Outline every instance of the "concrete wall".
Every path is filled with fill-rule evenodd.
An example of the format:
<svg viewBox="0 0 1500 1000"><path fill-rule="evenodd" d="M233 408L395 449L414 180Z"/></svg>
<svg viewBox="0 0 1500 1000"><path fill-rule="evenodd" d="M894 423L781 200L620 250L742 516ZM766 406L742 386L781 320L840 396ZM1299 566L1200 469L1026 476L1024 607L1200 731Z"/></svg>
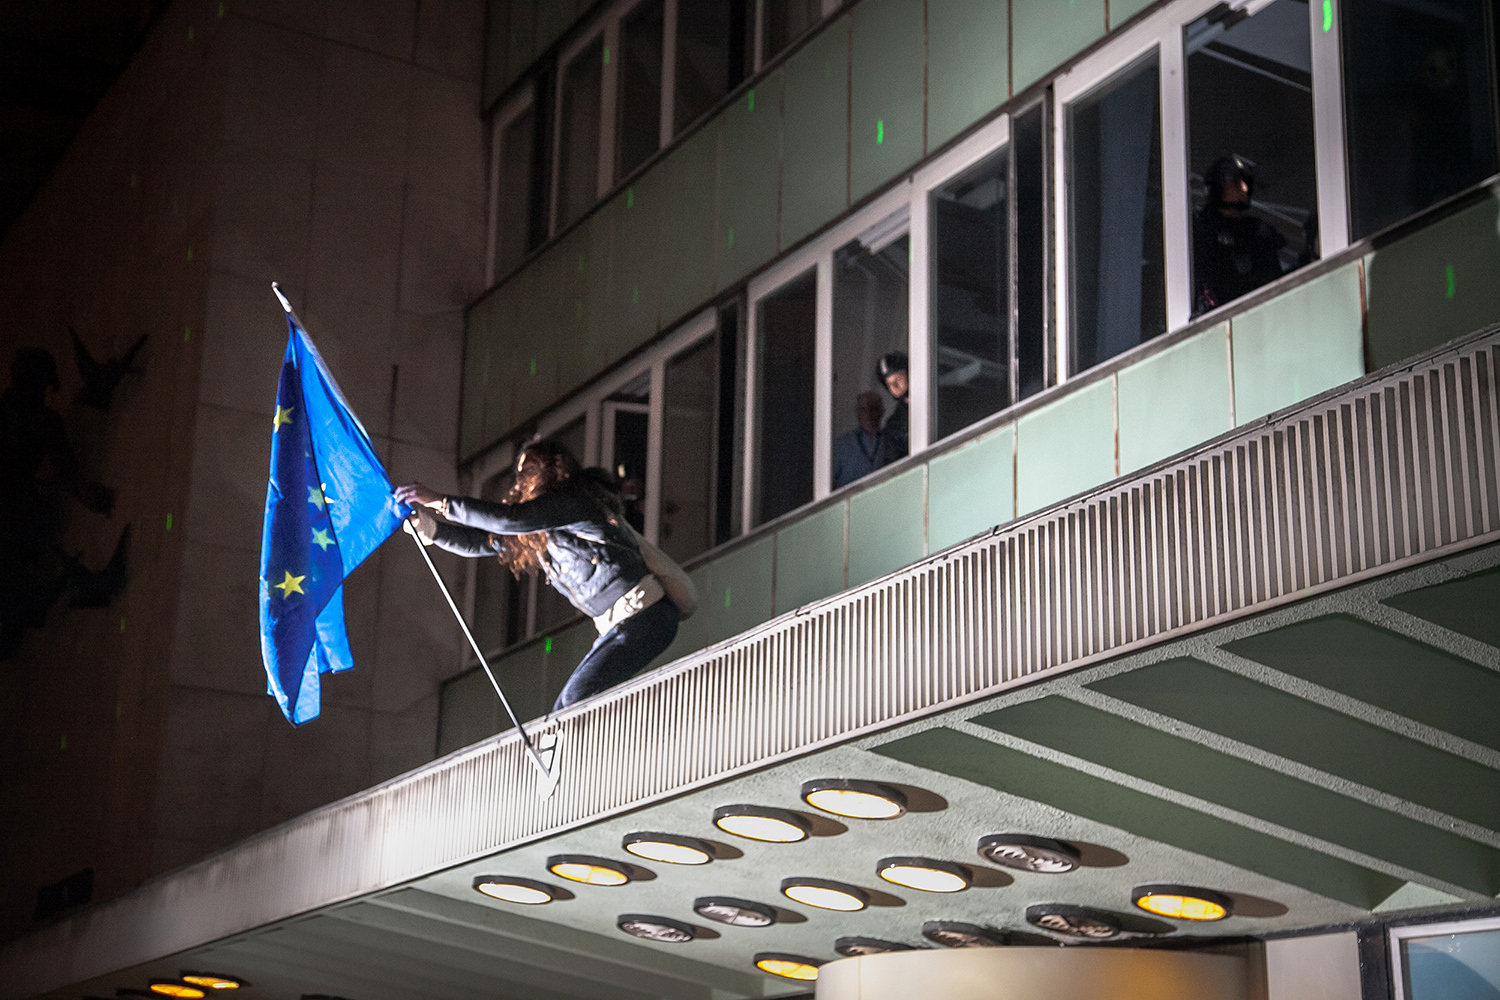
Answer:
<svg viewBox="0 0 1500 1000"><path fill-rule="evenodd" d="M258 559L273 398L287 327L268 283L282 282L394 477L453 487L463 306L480 292L484 209L484 140L479 112L484 12L482 0L177 0L82 132L74 148L0 248L0 293L10 306L1 345L49 345L69 376L57 403L65 411L74 391L66 324L102 345L152 334L116 410L100 421L69 409L70 432L97 446L98 475L120 493L114 518L74 517L68 545L100 564L123 522L135 525L128 589L108 611L57 610L16 659L0 668L0 725L9 772L3 790L3 935L27 929L37 887L92 865L97 899L429 760L435 748L439 683L458 666L453 626L418 556L400 536L358 570L345 589L356 671L324 679L322 717L294 731L266 695L256 623Z"/></svg>

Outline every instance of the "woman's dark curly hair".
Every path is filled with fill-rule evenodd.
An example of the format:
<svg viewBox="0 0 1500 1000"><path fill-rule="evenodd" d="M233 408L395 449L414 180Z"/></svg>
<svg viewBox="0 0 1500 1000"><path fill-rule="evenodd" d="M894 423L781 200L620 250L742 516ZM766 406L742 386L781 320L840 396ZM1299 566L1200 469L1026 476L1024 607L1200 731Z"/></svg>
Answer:
<svg viewBox="0 0 1500 1000"><path fill-rule="evenodd" d="M525 445L517 456L516 480L502 503L516 504L535 499L559 488L580 474L580 465L565 445L548 438ZM521 535L494 536L499 548L499 558L517 578L524 573L533 573L542 569L547 540L545 531Z"/></svg>

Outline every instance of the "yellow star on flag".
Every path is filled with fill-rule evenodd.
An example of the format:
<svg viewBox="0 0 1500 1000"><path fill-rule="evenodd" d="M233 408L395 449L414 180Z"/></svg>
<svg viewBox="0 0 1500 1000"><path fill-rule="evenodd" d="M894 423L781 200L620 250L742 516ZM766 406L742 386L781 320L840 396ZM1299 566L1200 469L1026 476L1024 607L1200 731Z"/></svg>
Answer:
<svg viewBox="0 0 1500 1000"><path fill-rule="evenodd" d="M325 529L314 529L312 536L312 541L325 551L329 546L333 544L333 540Z"/></svg>
<svg viewBox="0 0 1500 1000"><path fill-rule="evenodd" d="M294 408L290 407L283 407L278 404L276 410L273 420L273 435L283 424L291 423L291 414Z"/></svg>
<svg viewBox="0 0 1500 1000"><path fill-rule="evenodd" d="M271 585L282 590L283 598L287 598L293 593L305 594L300 584L307 576L293 576L289 571L285 571L285 579L280 583Z"/></svg>

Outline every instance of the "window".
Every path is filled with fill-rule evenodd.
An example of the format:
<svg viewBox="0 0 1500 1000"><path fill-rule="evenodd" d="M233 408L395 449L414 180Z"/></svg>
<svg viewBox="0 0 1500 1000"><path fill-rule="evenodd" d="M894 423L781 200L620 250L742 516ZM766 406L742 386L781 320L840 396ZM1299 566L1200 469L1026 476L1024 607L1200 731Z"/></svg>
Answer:
<svg viewBox="0 0 1500 1000"><path fill-rule="evenodd" d="M662 422L662 457L659 547L679 563L713 547L716 500L717 395L720 353L717 335L710 335L668 360L665 365Z"/></svg>
<svg viewBox="0 0 1500 1000"><path fill-rule="evenodd" d="M556 217L558 230L564 228L580 217L596 202L599 192L599 156L602 119L602 98L604 42L601 34L569 60L563 71L560 83L558 134L557 201Z"/></svg>
<svg viewBox="0 0 1500 1000"><path fill-rule="evenodd" d="M1051 251L1051 189L1049 167L1050 101L1045 100L1015 117L1011 147L1014 167L1013 202L1015 225L1015 329L1017 373L1013 384L1018 399L1032 395L1054 382L1055 370L1048 318L1052 283L1049 265Z"/></svg>
<svg viewBox="0 0 1500 1000"><path fill-rule="evenodd" d="M812 270L760 300L757 306L755 443L757 479L755 510L757 524L767 522L814 499L813 447L815 410L816 272Z"/></svg>
<svg viewBox="0 0 1500 1000"><path fill-rule="evenodd" d="M905 211L874 226L835 252L833 262L831 482L835 490L905 456L908 452L907 399L894 400L879 372L881 358L892 353L908 354L908 297L911 248Z"/></svg>
<svg viewBox="0 0 1500 1000"><path fill-rule="evenodd" d="M1309 7L1306 0L1276 0L1250 16L1222 5L1184 28L1190 173L1193 314L1201 313L1231 301L1318 257L1318 247Z"/></svg>
<svg viewBox="0 0 1500 1000"><path fill-rule="evenodd" d="M647 493L651 399L650 372L644 372L613 394L602 403L602 432L600 450L600 464L611 472L618 482L621 499L629 521L638 532L645 533L647 524Z"/></svg>
<svg viewBox="0 0 1500 1000"><path fill-rule="evenodd" d="M1391 931L1397 978L1396 995L1404 1000L1497 1000L1500 996L1500 922L1492 918L1462 922L1398 927Z"/></svg>
<svg viewBox="0 0 1500 1000"><path fill-rule="evenodd" d="M762 0L762 27L761 64L766 63L774 58L820 21L823 11L823 0Z"/></svg>
<svg viewBox="0 0 1500 1000"><path fill-rule="evenodd" d="M1158 61L1154 52L1067 108L1070 169L1071 318L1073 371L1084 370L1166 331L1161 183L1159 85Z"/></svg>
<svg viewBox="0 0 1500 1000"><path fill-rule="evenodd" d="M645 0L628 14L621 25L615 156L615 179L624 178L651 157L662 146L661 123L663 52L665 17L664 0Z"/></svg>
<svg viewBox="0 0 1500 1000"><path fill-rule="evenodd" d="M678 0L676 8L675 99L674 135L706 113L747 76L752 62L750 49L753 41L753 3L746 0Z"/></svg>
<svg viewBox="0 0 1500 1000"><path fill-rule="evenodd" d="M1368 236L1480 181L1497 172L1493 65L1488 54L1493 30L1486 0L1344 0L1340 11L1344 40L1344 83L1352 232L1355 239Z"/></svg>
<svg viewBox="0 0 1500 1000"><path fill-rule="evenodd" d="M503 108L495 118L495 177L492 245L493 249L492 275L501 275L509 271L543 240L545 229L534 226L534 208L540 192L536 190L540 172L535 169L538 118L532 94L528 92L510 107Z"/></svg>

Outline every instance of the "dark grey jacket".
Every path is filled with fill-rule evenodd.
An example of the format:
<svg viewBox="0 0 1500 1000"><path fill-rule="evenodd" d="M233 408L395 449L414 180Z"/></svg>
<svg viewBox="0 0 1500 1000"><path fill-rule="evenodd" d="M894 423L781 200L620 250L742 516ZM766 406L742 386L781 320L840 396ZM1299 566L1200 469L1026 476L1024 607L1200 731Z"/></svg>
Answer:
<svg viewBox="0 0 1500 1000"><path fill-rule="evenodd" d="M546 564L550 583L578 609L593 618L612 608L617 599L641 582L648 572L634 534L588 483L572 479L558 489L536 499L512 505L465 497L447 497L447 518L454 524L439 524L434 543L448 551L468 557L493 556L500 551L499 540L491 536L547 532Z"/></svg>

